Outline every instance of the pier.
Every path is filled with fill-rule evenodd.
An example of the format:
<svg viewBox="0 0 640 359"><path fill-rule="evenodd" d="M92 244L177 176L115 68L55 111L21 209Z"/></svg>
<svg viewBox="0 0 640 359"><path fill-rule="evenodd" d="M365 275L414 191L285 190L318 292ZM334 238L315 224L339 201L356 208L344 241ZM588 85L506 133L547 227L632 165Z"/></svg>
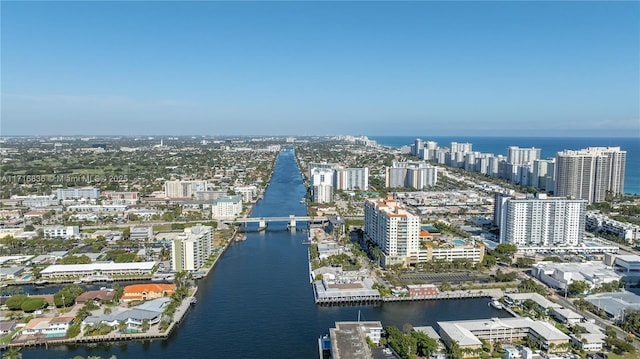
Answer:
<svg viewBox="0 0 640 359"><path fill-rule="evenodd" d="M383 302L405 302L412 301L435 300L457 299L501 297L504 293L499 289L456 291L452 291L444 292L429 296L415 296L411 297L393 296L389 297L352 295L335 296L320 298L314 285L315 303L321 305L359 304L377 304Z"/></svg>

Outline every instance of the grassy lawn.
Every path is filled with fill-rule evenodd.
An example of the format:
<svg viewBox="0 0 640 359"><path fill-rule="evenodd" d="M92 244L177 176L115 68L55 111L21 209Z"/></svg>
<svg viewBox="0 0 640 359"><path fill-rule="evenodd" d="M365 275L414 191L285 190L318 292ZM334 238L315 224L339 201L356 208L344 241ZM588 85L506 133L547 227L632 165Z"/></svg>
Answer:
<svg viewBox="0 0 640 359"><path fill-rule="evenodd" d="M638 353L636 352L634 353L625 353L624 355L620 355L613 353L607 353L609 359L637 359L638 357Z"/></svg>

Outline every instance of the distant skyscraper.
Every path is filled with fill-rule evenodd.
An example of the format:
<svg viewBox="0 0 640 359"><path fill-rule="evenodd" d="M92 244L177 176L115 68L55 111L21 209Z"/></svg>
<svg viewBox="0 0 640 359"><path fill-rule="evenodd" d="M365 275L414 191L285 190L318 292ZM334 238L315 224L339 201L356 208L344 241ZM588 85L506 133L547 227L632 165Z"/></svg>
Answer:
<svg viewBox="0 0 640 359"><path fill-rule="evenodd" d="M425 162L393 162L391 167L387 167L386 174L386 187L396 188L397 187L406 187L420 189L433 186L437 184L437 167L430 165Z"/></svg>
<svg viewBox="0 0 640 359"><path fill-rule="evenodd" d="M576 199L584 199L590 202L599 202L604 201L608 190L613 194L624 194L624 181L626 158L626 151L621 151L619 147L590 147L579 151L573 151L567 150L557 153L556 160L556 168L555 195Z"/></svg>
<svg viewBox="0 0 640 359"><path fill-rule="evenodd" d="M206 191L206 181L194 181L190 180L188 181L175 180L171 181L166 181L164 187L165 193L165 197L170 198L190 198L195 195L196 192Z"/></svg>
<svg viewBox="0 0 640 359"><path fill-rule="evenodd" d="M508 166L510 170L510 174L508 178L510 181L524 186L527 186L531 184L530 178L531 176L531 167L534 161L539 160L541 149L533 148L520 148L517 146L508 146L507 160Z"/></svg>
<svg viewBox="0 0 640 359"><path fill-rule="evenodd" d="M418 138L418 139L415 140L414 143L412 150L412 154L415 156L419 156L420 155L420 151L424 148L424 145L422 140Z"/></svg>
<svg viewBox="0 0 640 359"><path fill-rule="evenodd" d="M451 145L450 152L454 153L457 152L465 153L472 152L472 143L463 143L451 142Z"/></svg>
<svg viewBox="0 0 640 359"><path fill-rule="evenodd" d="M364 168L340 168L335 170L335 185L338 190L353 190L357 189L362 190L367 190L369 182L368 179L369 175L369 171L366 167Z"/></svg>
<svg viewBox="0 0 640 359"><path fill-rule="evenodd" d="M540 155L541 149L533 148L520 148L517 146L508 146L507 162L516 165L533 163L533 161L539 159Z"/></svg>
<svg viewBox="0 0 640 359"><path fill-rule="evenodd" d="M535 160L533 163L533 172L531 178L531 186L547 191L551 191L554 189L555 171L555 158L544 160Z"/></svg>

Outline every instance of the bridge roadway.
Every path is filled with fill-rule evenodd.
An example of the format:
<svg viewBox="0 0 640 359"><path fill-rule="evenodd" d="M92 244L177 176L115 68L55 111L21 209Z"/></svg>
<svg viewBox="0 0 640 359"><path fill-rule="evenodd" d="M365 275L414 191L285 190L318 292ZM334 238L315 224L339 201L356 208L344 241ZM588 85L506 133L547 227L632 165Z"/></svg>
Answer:
<svg viewBox="0 0 640 359"><path fill-rule="evenodd" d="M257 223L262 222L266 223L271 222L289 222L293 221L297 222L301 222L305 221L314 223L319 222L324 222L328 221L328 218L324 216L316 216L312 217L308 216L297 216L292 215L285 217L256 217L238 218L228 222L233 223Z"/></svg>

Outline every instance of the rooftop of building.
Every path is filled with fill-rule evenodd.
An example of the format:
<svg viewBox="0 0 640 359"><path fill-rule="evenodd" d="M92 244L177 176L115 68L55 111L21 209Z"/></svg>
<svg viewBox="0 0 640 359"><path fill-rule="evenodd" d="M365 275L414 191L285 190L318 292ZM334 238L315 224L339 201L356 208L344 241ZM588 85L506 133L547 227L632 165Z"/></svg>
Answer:
<svg viewBox="0 0 640 359"><path fill-rule="evenodd" d="M141 270L148 271L152 270L156 263L152 261L150 262L141 262L119 263L115 263L111 262L107 263L74 264L62 265L52 265L47 267L41 271L41 274L49 274L59 272L80 272L101 271L134 270Z"/></svg>
<svg viewBox="0 0 640 359"><path fill-rule="evenodd" d="M515 317L511 318L497 318L474 320L460 321L438 322L441 330L446 332L451 339L458 341L460 346L472 346L481 345L481 341L472 333L475 331L485 331L489 329L503 330L514 329L529 328L534 331L541 337L548 341L569 340L569 337L549 323L541 321L535 321L530 318L520 317Z"/></svg>
<svg viewBox="0 0 640 359"><path fill-rule="evenodd" d="M139 284L129 285L124 287L124 294L131 293L154 292L172 291L176 289L176 285L174 284L149 283L147 284Z"/></svg>
<svg viewBox="0 0 640 359"><path fill-rule="evenodd" d="M370 350L366 341L366 334L373 330L377 330L382 331L383 327L381 322L336 322L336 327L330 329L330 333L332 345L332 352L333 358L348 359L368 359L372 357Z"/></svg>

